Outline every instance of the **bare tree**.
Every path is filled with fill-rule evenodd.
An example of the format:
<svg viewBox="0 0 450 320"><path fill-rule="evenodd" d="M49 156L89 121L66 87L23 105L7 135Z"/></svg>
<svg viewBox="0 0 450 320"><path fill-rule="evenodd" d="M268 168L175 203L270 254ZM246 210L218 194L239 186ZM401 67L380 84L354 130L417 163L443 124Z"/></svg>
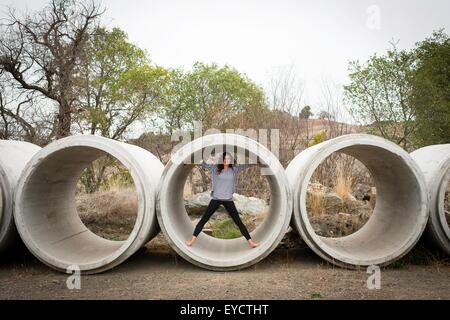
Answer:
<svg viewBox="0 0 450 320"><path fill-rule="evenodd" d="M99 18L103 12L95 2L88 3L75 0L53 0L46 8L33 14L17 15L15 11L10 8L8 17L2 20L0 24L0 69L8 75L22 89L32 93L36 93L56 102L58 109L52 121L55 125L50 135L57 138L70 135L73 113L77 112L77 93L75 77L79 71L80 63L84 57L84 51L88 38L96 29Z"/></svg>
<svg viewBox="0 0 450 320"><path fill-rule="evenodd" d="M331 80L323 77L321 85L321 95L319 104L321 111L319 115L319 118L326 120L328 124L328 128L327 132L328 138L333 138L350 132L353 126L349 124L350 118L349 114L345 108L343 102L343 91L342 86Z"/></svg>
<svg viewBox="0 0 450 320"><path fill-rule="evenodd" d="M280 129L280 140L284 142L280 150L280 161L285 166L307 142L305 135L308 131L308 122L309 116L304 118L304 106L302 105L304 89L304 83L299 79L295 73L294 66L290 65L291 66L276 68L270 75L267 88L268 98L268 102L271 109L270 119L270 125L271 129Z"/></svg>

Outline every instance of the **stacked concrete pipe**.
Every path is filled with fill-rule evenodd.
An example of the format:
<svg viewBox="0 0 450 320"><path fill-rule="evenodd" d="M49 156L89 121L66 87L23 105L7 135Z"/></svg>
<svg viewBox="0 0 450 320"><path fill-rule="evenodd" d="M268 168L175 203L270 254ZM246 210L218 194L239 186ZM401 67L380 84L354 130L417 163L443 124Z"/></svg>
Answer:
<svg viewBox="0 0 450 320"><path fill-rule="evenodd" d="M326 260L340 266L352 268L359 266L377 265L382 266L393 262L407 253L417 242L425 227L428 216L428 198L424 176L420 169L407 152L395 144L379 137L362 134L351 134L338 137L321 143L304 150L293 159L286 170L293 193L294 205L293 219L292 223L303 239L313 251ZM371 173L376 187L377 193L376 205L370 218L362 228L350 235L337 238L325 237L317 235L309 221L306 206L306 199L308 183L312 175L321 162L335 152L340 152L354 157L363 163Z"/></svg>
<svg viewBox="0 0 450 320"><path fill-rule="evenodd" d="M289 226L292 210L291 195L286 175L283 168L276 157L266 148L257 142L242 135L228 134L210 134L197 139L181 147L172 157L165 167L159 189L157 215L162 231L170 245L178 254L188 261L196 265L207 269L221 271L242 269L258 262L268 255L280 242ZM234 155L233 148L237 149L237 155L243 155L246 151L251 159L250 163L256 163L256 156L265 167L261 173L267 176L271 192L270 205L267 215L262 223L250 233L253 239L260 242L260 246L252 249L248 245L244 237L232 239L219 239L203 233L200 234L195 245L190 247L185 244L185 240L191 238L194 226L187 214L184 205L183 192L186 179L192 167L185 164L199 163L201 159L207 159L210 154L228 151ZM239 158L235 156L240 164Z"/></svg>
<svg viewBox="0 0 450 320"><path fill-rule="evenodd" d="M77 268L83 273L98 273L119 265L155 236L159 232L155 212L155 200L159 179L163 170L163 164L149 152L136 146L101 137L80 135L61 139L50 144L37 153L26 166L19 180L15 200L15 217L18 231L29 250L42 262L53 268L64 272ZM138 210L135 225L127 240L123 241L111 241L98 236L89 230L82 222L77 212L75 201L75 194L77 182L84 169L93 161L104 155L110 155L122 163L129 171L134 182L138 198Z"/></svg>
<svg viewBox="0 0 450 320"><path fill-rule="evenodd" d="M429 207L430 215L424 236L428 241L448 255L450 255L450 229L446 220L444 203L447 186L450 180L450 144L440 144L438 145L433 145L421 148L411 153L412 158L415 160L424 174L428 188L430 203Z"/></svg>
<svg viewBox="0 0 450 320"><path fill-rule="evenodd" d="M12 248L15 244L19 243L20 239L17 233L14 222L13 213L13 195L20 175L25 166L35 153L39 151L40 147L30 143L17 141L11 141L1 140L0 143L0 252L3 252L8 249Z"/></svg>

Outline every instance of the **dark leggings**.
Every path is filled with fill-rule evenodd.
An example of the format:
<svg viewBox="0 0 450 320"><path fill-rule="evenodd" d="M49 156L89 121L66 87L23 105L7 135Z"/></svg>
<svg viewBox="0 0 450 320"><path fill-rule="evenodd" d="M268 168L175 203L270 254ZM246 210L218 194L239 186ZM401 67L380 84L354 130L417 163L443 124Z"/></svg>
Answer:
<svg viewBox="0 0 450 320"><path fill-rule="evenodd" d="M228 212L235 223L239 228L242 234L247 240L252 239L247 229L241 220L239 214L233 201L218 200L212 199L209 204L204 214L196 226L193 235L196 236L201 232L203 228L206 223L217 209L222 204Z"/></svg>

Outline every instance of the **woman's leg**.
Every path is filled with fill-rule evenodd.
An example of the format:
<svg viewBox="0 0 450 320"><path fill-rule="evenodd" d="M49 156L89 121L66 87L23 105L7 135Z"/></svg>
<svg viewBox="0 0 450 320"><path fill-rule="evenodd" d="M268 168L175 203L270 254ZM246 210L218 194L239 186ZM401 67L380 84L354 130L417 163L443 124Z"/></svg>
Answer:
<svg viewBox="0 0 450 320"><path fill-rule="evenodd" d="M247 240L248 240L252 239L246 227L243 223L239 216L239 214L235 205L233 201L223 201L222 203L229 213L231 217L235 223L239 228L242 234Z"/></svg>
<svg viewBox="0 0 450 320"><path fill-rule="evenodd" d="M205 212L200 220L197 224L193 233L193 236L197 237L198 235L202 230L207 221L208 221L214 212L216 211L220 204L220 201L212 199L209 204Z"/></svg>

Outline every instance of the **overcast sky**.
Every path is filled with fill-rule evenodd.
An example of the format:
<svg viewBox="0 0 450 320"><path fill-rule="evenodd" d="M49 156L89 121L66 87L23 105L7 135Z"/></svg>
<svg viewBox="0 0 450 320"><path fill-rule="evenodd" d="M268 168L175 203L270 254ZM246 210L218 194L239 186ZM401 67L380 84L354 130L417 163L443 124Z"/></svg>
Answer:
<svg viewBox="0 0 450 320"><path fill-rule="evenodd" d="M448 34L450 27L450 0L387 0L383 1L349 0L332 1L318 0L310 1L296 0L224 0L220 1L212 0L103 0L103 4L107 9L104 21L108 27L119 27L127 32L131 41L148 51L154 63L168 67L182 66L189 68L195 61L212 62L231 65L262 85L266 85L269 73L276 68L293 65L296 73L306 84L305 103L311 104L315 111L320 91L321 82L324 78L342 85L346 82L348 61L357 59L364 61L372 54L385 52L391 39L400 40L399 48L409 48L439 28L445 28ZM43 0L0 0L3 12L7 5L30 10L42 8L48 2Z"/></svg>

